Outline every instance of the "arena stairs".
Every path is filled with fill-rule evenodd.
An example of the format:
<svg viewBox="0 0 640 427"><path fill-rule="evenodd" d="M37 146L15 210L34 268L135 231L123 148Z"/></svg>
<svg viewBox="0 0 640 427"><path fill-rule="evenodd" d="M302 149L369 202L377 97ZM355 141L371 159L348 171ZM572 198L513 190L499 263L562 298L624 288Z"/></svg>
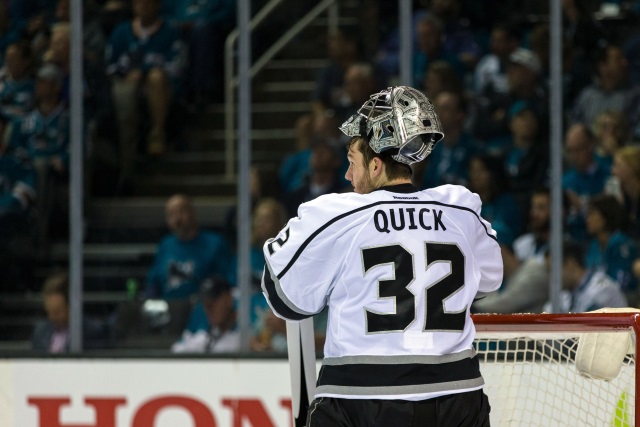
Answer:
<svg viewBox="0 0 640 427"><path fill-rule="evenodd" d="M167 155L154 159L141 155L137 163L135 185L128 195L99 195L87 198L85 211L84 274L85 314L111 316L118 307L132 300L131 283L136 282L140 288L154 255L157 242L166 232L164 220L164 204L168 196L177 192L184 192L193 196L200 225L209 229L219 229L229 208L236 204L236 179L226 179L224 172L225 147L224 102L216 102L199 111L185 110L186 120L178 141ZM277 170L283 157L294 150L294 123L299 116L310 111L310 99L317 73L326 63L327 18L324 14L308 27L257 75L252 84L252 160L261 172L264 195L274 195ZM28 350L31 331L35 320L44 317L40 292L43 280L53 267L67 267L69 252L65 216L45 256L29 249L16 254L10 265L12 272L5 277L5 285L0 287L0 354ZM352 25L356 23L354 1L342 0L340 4L340 25ZM151 348L167 345L167 337L138 344L140 348ZM137 343L127 342L126 347L135 350Z"/></svg>

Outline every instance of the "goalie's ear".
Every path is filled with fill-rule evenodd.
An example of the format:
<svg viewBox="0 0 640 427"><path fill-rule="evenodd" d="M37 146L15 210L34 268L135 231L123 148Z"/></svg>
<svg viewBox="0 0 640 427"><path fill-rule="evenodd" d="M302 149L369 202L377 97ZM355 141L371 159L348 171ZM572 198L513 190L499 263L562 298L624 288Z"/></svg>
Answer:
<svg viewBox="0 0 640 427"><path fill-rule="evenodd" d="M634 337L631 332L623 331L621 332L591 333L584 333L580 335L576 352L576 358L575 365L579 374L588 378L597 379L608 381L615 379L619 374L625 358L628 353L635 353L635 346ZM592 313L640 313L640 309L630 308L605 308L589 312Z"/></svg>

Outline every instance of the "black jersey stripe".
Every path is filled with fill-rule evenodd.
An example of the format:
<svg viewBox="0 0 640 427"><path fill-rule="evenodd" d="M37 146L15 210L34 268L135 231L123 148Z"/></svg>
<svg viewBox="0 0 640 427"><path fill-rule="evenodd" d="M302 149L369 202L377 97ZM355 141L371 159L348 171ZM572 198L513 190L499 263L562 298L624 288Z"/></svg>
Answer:
<svg viewBox="0 0 640 427"><path fill-rule="evenodd" d="M438 364L409 363L391 364L365 364L323 365L320 371L318 381L318 387L325 386L355 388L380 388L389 387L436 386L448 383L456 383L481 379L478 357L474 357Z"/></svg>
<svg viewBox="0 0 640 427"><path fill-rule="evenodd" d="M268 299L274 311L275 311L280 315L291 320L302 320L311 316L311 314L301 313L293 309L280 295L277 291L277 285L273 279L270 271L267 265L265 265L263 274L262 287L264 291L268 293Z"/></svg>
<svg viewBox="0 0 640 427"><path fill-rule="evenodd" d="M307 246L323 231L330 226L342 219L359 212L377 206L389 204L396 204L429 205L434 205L457 209L470 212L476 217L484 229L487 236L497 241L497 238L490 233L478 214L473 210L467 207L442 203L435 201L412 201L403 200L399 201L381 201L360 207L335 217L320 227L309 236L300 246L289 262L277 276L280 280L292 266Z"/></svg>

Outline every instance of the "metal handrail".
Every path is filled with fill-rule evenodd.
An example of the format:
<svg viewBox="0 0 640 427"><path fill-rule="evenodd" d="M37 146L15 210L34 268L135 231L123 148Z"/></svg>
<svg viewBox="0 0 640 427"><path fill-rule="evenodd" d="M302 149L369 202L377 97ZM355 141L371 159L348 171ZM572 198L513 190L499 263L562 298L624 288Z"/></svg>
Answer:
<svg viewBox="0 0 640 427"><path fill-rule="evenodd" d="M234 137L234 90L237 84L237 79L234 75L234 60L233 56L235 44L239 36L239 29L235 27L227 37L225 43L225 148L225 175L227 179L232 179L234 175L234 171L235 155L233 143ZM252 31L268 17L283 0L271 0L252 18L249 24L249 29Z"/></svg>
<svg viewBox="0 0 640 427"><path fill-rule="evenodd" d="M233 179L234 175L235 155L234 138L235 140L234 115L235 104L234 93L239 81L234 72L234 47L239 35L237 27L228 36L225 43L225 166L225 175L227 179ZM328 10L329 32L334 31L337 27L338 13L336 0L323 0L297 22L286 32L259 58L255 61L250 70L250 78L254 78L266 65L276 55L297 35L322 13ZM251 32L278 7L283 0L271 0L254 16L249 25Z"/></svg>

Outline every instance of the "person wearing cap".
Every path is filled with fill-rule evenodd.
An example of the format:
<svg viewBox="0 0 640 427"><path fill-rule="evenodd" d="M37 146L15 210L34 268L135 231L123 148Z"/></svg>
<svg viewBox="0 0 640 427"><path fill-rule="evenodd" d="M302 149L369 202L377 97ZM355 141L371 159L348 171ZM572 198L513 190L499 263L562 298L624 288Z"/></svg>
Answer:
<svg viewBox="0 0 640 427"><path fill-rule="evenodd" d="M473 347L474 327L469 312L472 301L498 289L502 281L503 265L495 231L481 216L481 199L462 186L445 185L420 191L413 186L411 165L424 160L444 137L436 109L422 92L408 86L396 86L376 93L339 128L349 138L347 156L350 164L345 176L353 187L354 192L324 195L302 204L284 228L264 245L265 266L261 288L277 317L294 322L301 322L328 307L328 318L323 362L313 400L308 409L305 425L309 427L329 426L452 425L486 426L489 422L489 402L482 390L484 383ZM306 327L305 333L288 342L289 348L311 341ZM309 354L311 349L305 345L301 354Z"/></svg>
<svg viewBox="0 0 640 427"><path fill-rule="evenodd" d="M172 345L171 350L175 353L219 353L236 352L240 350L240 334L236 326L237 316L231 284L224 278L217 275L203 280L200 291L200 300L194 307L186 328L179 341Z"/></svg>
<svg viewBox="0 0 640 427"><path fill-rule="evenodd" d="M547 94L542 83L540 62L535 53L528 49L518 48L510 54L506 67L506 72L508 89L506 93L493 92L480 95L476 103L477 113L473 125L473 133L483 140L488 140L509 137L509 110L517 101L523 101L533 106L538 112L541 120L539 124L540 132L544 134L548 124L545 119L547 110Z"/></svg>
<svg viewBox="0 0 640 427"><path fill-rule="evenodd" d="M474 73L474 81L473 90L476 94L491 93L495 92L500 93L507 93L508 87L506 73L506 66L509 56L519 47L520 41L520 34L513 24L502 23L493 26L491 32L490 47L492 51L482 57L475 68Z"/></svg>

